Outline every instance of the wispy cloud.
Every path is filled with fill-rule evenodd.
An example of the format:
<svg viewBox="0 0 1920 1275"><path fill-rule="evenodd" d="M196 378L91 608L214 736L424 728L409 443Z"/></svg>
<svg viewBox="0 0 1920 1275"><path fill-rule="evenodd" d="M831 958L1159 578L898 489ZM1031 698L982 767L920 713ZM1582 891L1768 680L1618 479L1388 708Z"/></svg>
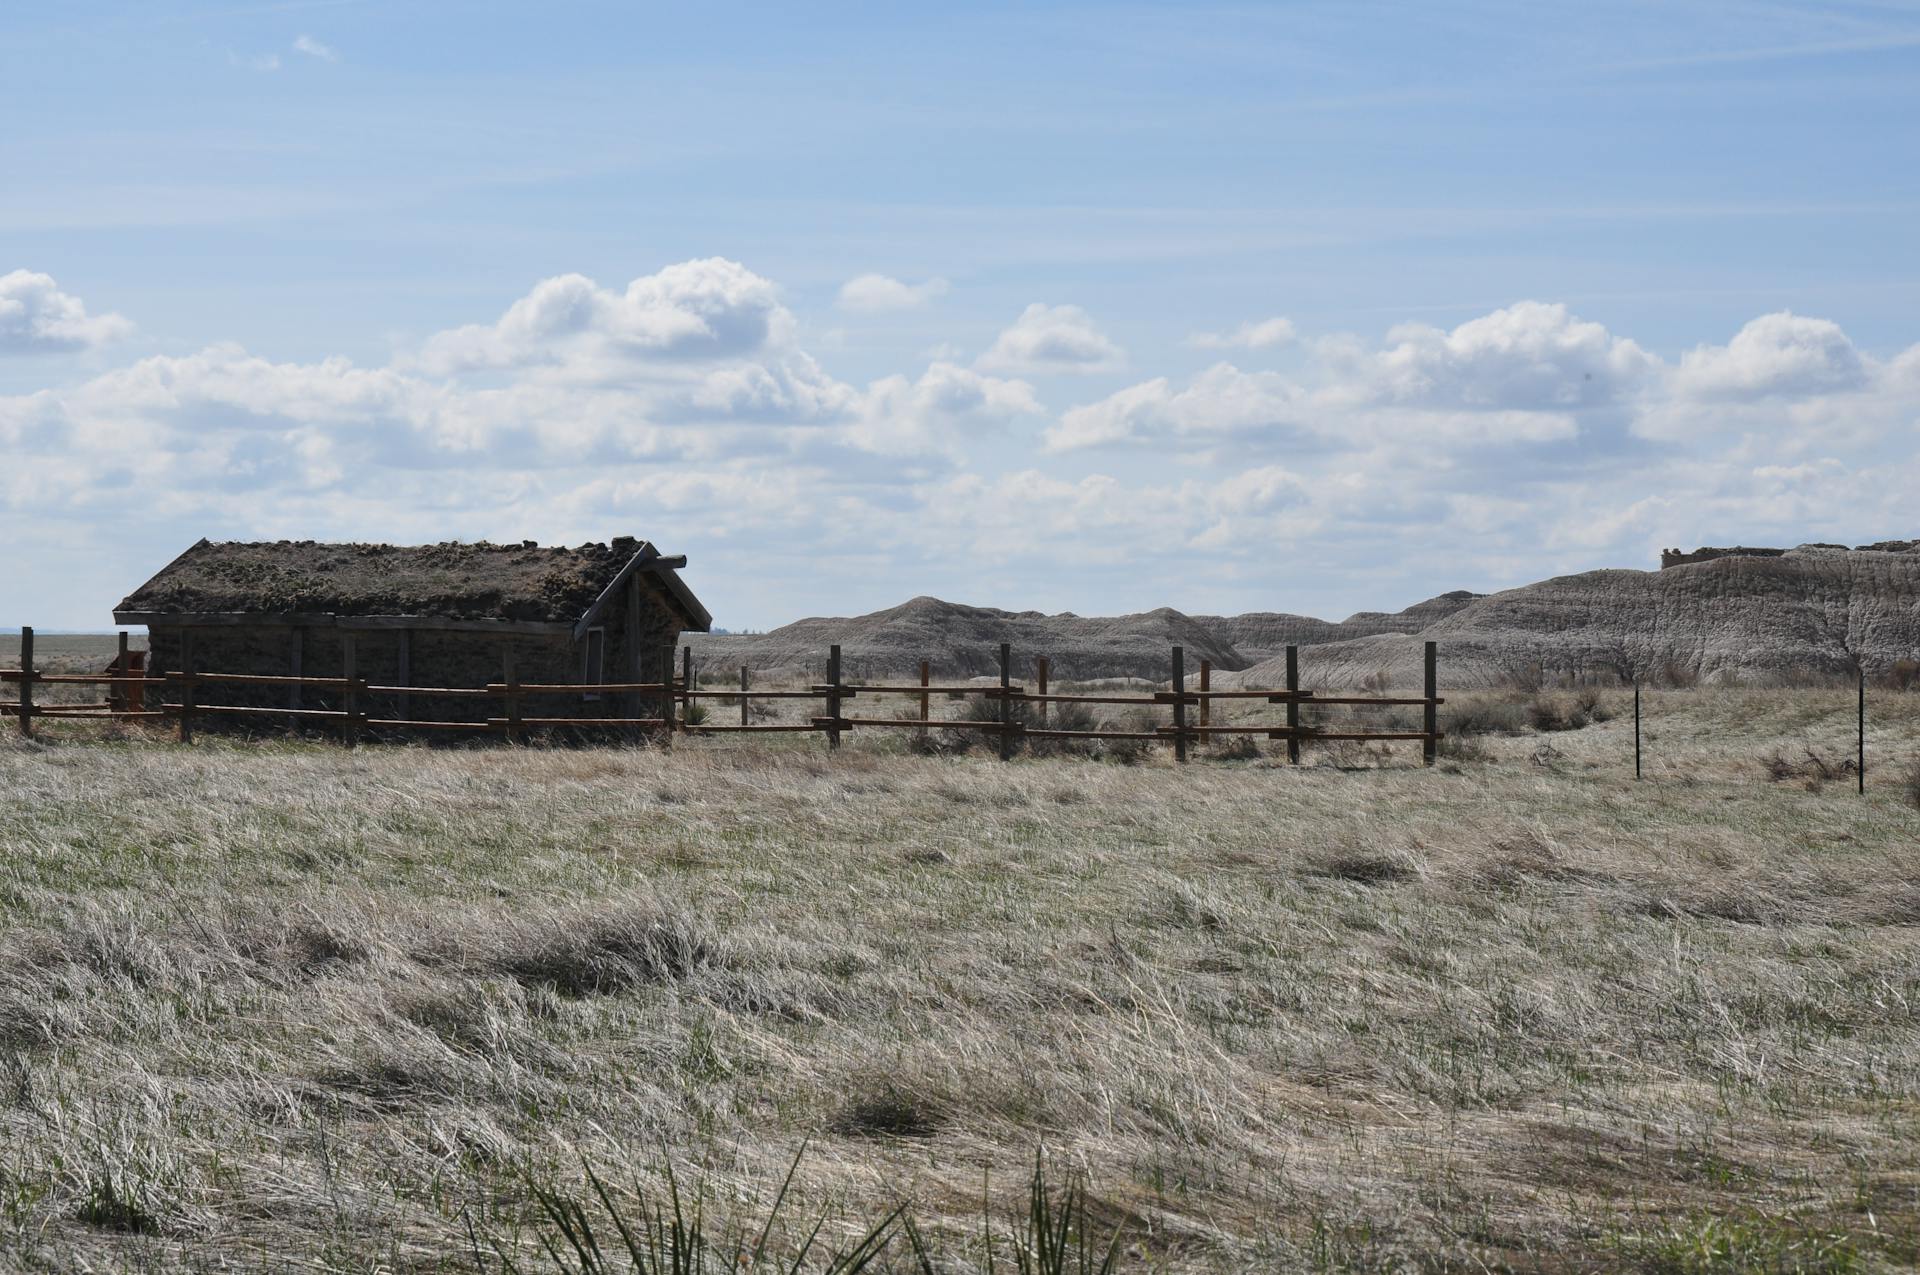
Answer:
<svg viewBox="0 0 1920 1275"><path fill-rule="evenodd" d="M236 67L260 73L268 73L280 71L282 63L278 53L245 54L229 49L227 55L229 64Z"/></svg>
<svg viewBox="0 0 1920 1275"><path fill-rule="evenodd" d="M298 52L320 61L331 62L339 62L339 55L335 49L308 34L302 33L294 40L292 48Z"/></svg>
<svg viewBox="0 0 1920 1275"><path fill-rule="evenodd" d="M1227 332L1197 332L1190 335L1185 342L1191 347L1205 349L1261 349L1281 347L1292 343L1295 338L1295 328L1291 321L1282 317L1275 317L1263 321L1242 323L1238 328Z"/></svg>
<svg viewBox="0 0 1920 1275"><path fill-rule="evenodd" d="M1905 31L1870 35L1859 38L1731 49L1711 50L1618 62L1594 68L1602 72L1632 72L1683 69L1710 66L1890 52L1920 47L1920 32Z"/></svg>

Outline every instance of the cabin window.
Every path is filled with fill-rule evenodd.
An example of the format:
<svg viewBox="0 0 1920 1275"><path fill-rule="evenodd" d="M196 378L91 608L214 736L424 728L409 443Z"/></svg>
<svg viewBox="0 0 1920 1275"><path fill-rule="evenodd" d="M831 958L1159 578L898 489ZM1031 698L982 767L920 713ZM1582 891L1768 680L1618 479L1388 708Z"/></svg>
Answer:
<svg viewBox="0 0 1920 1275"><path fill-rule="evenodd" d="M604 627L593 627L587 631L583 654L583 665L582 682L586 684L599 684L605 682L605 661L606 631ZM588 692L583 695L584 700L599 700L602 696L597 692Z"/></svg>

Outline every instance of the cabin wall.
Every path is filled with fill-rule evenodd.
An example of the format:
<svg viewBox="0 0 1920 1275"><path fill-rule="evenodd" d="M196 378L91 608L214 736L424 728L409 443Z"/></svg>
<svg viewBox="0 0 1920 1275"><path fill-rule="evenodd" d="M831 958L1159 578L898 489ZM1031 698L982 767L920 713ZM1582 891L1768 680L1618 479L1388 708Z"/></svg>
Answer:
<svg viewBox="0 0 1920 1275"><path fill-rule="evenodd" d="M586 680L584 638L577 643L569 633L549 635L500 634L428 629L346 629L328 625L192 625L194 665L197 671L281 676L342 677L345 638L354 637L356 675L376 684L424 687L475 688L503 681L509 650L519 682L570 684ZM636 585L640 598L637 629L631 621L631 600L616 598L603 617L606 634L604 682L631 681L630 652L638 655L639 680L658 680L664 651L673 648L682 626L678 618ZM367 695L361 709L373 717L442 721L477 721L505 715L505 700L381 692ZM332 688L278 686L207 685L198 689L198 702L268 708L340 709L343 694ZM552 693L523 699L523 717L652 716L658 702L633 695L588 698L580 693ZM153 625L149 629L150 661L160 671L183 668L182 625ZM269 717L226 719L235 726L277 731L286 725ZM407 647L403 677L402 644Z"/></svg>
<svg viewBox="0 0 1920 1275"><path fill-rule="evenodd" d="M600 619L607 631L607 650L604 681L660 681L663 662L670 663L675 657L672 652L684 627L680 619L650 594L637 575L631 578L622 597L613 599ZM638 603L639 626L636 630L630 623L635 599ZM630 653L637 657L637 662L630 662Z"/></svg>

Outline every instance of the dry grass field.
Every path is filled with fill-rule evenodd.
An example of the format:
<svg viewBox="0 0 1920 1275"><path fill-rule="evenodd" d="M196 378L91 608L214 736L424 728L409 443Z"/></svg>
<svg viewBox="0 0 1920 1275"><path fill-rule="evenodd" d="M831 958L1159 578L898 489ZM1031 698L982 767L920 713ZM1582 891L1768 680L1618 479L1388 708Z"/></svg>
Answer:
<svg viewBox="0 0 1920 1275"><path fill-rule="evenodd" d="M116 655L116 636L104 634L70 634L42 632L36 635L36 667L47 672L99 671ZM0 632L0 668L18 668L21 649L20 634ZM146 649L146 637L144 633L130 635L130 645L135 649Z"/></svg>
<svg viewBox="0 0 1920 1275"><path fill-rule="evenodd" d="M1450 705L1503 725L1422 771L1416 748L1315 750L1297 771L1266 756L1194 762L923 756L863 737L830 758L815 739L634 749L450 749L82 738L0 743L0 1269L387 1271L556 1269L538 1199L571 1196L612 1237L583 1169L597 1169L616 1208L701 1196L712 1269L740 1269L726 1236L756 1237L790 1163L804 1149L761 1269L826 1218L810 1264L907 1203L933 1270L1010 1269L1037 1153L1053 1185L1084 1184L1083 1222L1099 1246L1120 1227L1123 1270L1905 1270L1920 1256L1920 820L1903 777L1920 758L1920 694L1876 698L1867 797L1835 765L1851 753L1851 699L1842 691L1697 691L1650 697L1647 783L1632 783L1630 721L1538 732L1533 700ZM923 1269L898 1227L880 1266Z"/></svg>

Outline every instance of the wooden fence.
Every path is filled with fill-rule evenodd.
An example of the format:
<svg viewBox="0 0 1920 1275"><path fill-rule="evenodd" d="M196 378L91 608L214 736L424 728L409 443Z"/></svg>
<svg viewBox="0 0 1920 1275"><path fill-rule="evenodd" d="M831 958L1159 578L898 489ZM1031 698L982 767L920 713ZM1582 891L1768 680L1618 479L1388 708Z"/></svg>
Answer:
<svg viewBox="0 0 1920 1275"><path fill-rule="evenodd" d="M352 640L344 648L342 677L237 674L196 670L189 641L183 652L183 669L155 676L144 673L54 674L35 670L33 629L22 629L20 668L0 671L0 682L18 686L17 702L0 706L30 738L36 720L173 721L181 743L191 743L196 719L229 717L337 726L349 747L367 730L390 734L437 731L491 733L514 741L537 729L646 731L668 746L675 734L818 733L835 749L847 732L876 729L979 731L996 740L1001 758L1011 758L1024 740L1076 742L1127 740L1166 744L1183 763L1193 744L1218 737L1251 736L1286 742L1289 761L1298 764L1303 742L1418 741L1425 765L1433 765L1439 743L1436 644L1425 643L1424 690L1420 697L1326 696L1299 687L1297 647L1287 647L1285 688L1213 690L1209 662L1200 660L1196 688L1189 688L1183 647L1171 647L1169 690L1140 693L1064 694L1049 691L1049 660L1036 658L1034 688L1013 681L1011 644L999 644L999 683L934 684L930 661L921 661L918 684L847 683L841 677L841 648L829 647L826 680L800 689L754 689L743 666L738 689L701 690L693 674L691 651L681 648L681 676L672 676L672 647L663 651L664 680L652 682L547 684L519 682L510 655L503 660L503 681L480 687L379 686L355 675ZM363 710L368 697L391 694L403 705L412 697L485 699L501 703L501 714L467 722L378 716ZM1373 730L1302 723L1301 707L1419 707L1424 711L1420 730ZM1069 705L1126 706L1168 713L1169 720L1148 729L1054 728L1052 708ZM525 711L528 699L587 693L653 704L653 716L549 716ZM209 703L222 686L313 688L338 695L337 710ZM752 701L785 699L819 701L825 711L796 723L754 723L748 708ZM1246 700L1285 708L1284 723L1214 724L1214 706ZM74 704L37 704L34 688L51 685L105 686L105 701ZM934 696L962 700L975 696L998 711L945 720L930 715ZM699 700L738 701L739 722L718 723L693 710ZM1016 705L1033 705L1032 723L1016 715ZM883 701L909 700L907 711L889 711ZM865 714L848 711L855 700L876 704ZM128 669L125 634L115 669Z"/></svg>

